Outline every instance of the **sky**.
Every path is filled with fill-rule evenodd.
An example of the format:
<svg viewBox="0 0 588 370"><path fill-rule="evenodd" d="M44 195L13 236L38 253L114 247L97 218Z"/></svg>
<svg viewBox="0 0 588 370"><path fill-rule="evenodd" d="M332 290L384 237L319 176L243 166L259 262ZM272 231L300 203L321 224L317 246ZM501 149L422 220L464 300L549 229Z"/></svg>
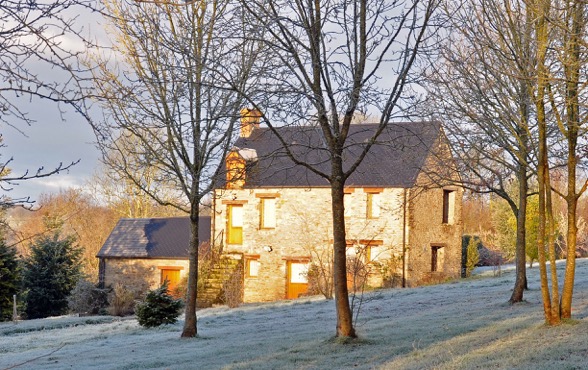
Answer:
<svg viewBox="0 0 588 370"><path fill-rule="evenodd" d="M537 266L528 270L530 290L525 292L525 302L514 306L507 303L515 280L515 272L512 266L500 276L495 277L491 269L473 278L417 288L380 290L364 294L355 325L360 339L344 343L333 339L336 324L334 302L318 296L270 303L244 305L234 309L223 306L198 310L198 338L180 339L183 317L175 324L152 329L141 328L133 317L122 318L105 316L83 317L69 316L27 321L0 323L0 369L202 369L464 369L585 369L588 362L588 259L578 259L573 308L573 322L551 328L545 326ZM558 263L558 272L563 273L564 263Z"/></svg>
<svg viewBox="0 0 588 370"><path fill-rule="evenodd" d="M71 108L61 107L69 112L62 116L55 103L37 98L18 100L9 96L11 100L16 102L22 110L28 113L29 117L36 121L30 127L20 121L12 120L11 123L19 129L0 125L0 134L2 135L4 148L0 149L1 160L14 159L9 165L13 176L20 176L27 171L34 172L41 167L50 170L56 168L61 163L66 164L79 160L80 162L69 170L57 175L40 179L23 181L4 194L14 199L29 196L35 201L41 193L56 192L60 190L85 185L99 164L99 152L92 143L96 140L90 127L81 116L73 112ZM67 11L76 17L76 24L83 28L83 34L97 40L104 45L107 39L100 18L95 14L88 14L78 8L71 8ZM33 61L27 61L29 69L48 82L58 79L59 72L47 65ZM63 37L61 42L74 50L82 50L83 45L72 37Z"/></svg>
<svg viewBox="0 0 588 370"><path fill-rule="evenodd" d="M79 160L80 162L67 171L45 178L23 181L6 194L14 199L29 196L36 200L43 193L57 192L62 189L81 186L88 182L99 163L99 153L93 143L95 139L94 134L89 124L81 117L71 111L62 118L60 113L53 103L37 100L29 103L27 110L36 121L28 127L22 123L16 123L23 134L10 127L2 128L3 143L5 147L1 152L3 159L12 157L13 161L9 166L14 176L22 175L28 170L32 173L42 166L47 170L56 168L61 163L66 164Z"/></svg>

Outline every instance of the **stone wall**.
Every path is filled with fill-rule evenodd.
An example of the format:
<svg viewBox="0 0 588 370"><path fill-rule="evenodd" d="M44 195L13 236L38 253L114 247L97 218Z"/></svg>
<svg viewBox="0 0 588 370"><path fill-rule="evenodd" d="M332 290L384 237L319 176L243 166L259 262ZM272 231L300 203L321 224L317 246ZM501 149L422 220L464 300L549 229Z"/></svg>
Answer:
<svg viewBox="0 0 588 370"><path fill-rule="evenodd" d="M169 266L180 267L180 280L186 278L188 273L189 264L189 260L147 259L141 259L105 258L104 282L106 287L113 286L117 283L120 283L128 289L134 292L137 297L149 290L160 287L161 273L161 267Z"/></svg>
<svg viewBox="0 0 588 370"><path fill-rule="evenodd" d="M262 189L244 189L216 190L217 200L215 204L214 235L225 235L223 243L223 253L243 254L245 260L252 259L259 261L259 272L257 277L249 277L246 269L244 283L244 302L271 301L284 298L286 294L287 260L317 262L318 257L323 251L332 249L331 197L329 188L264 188ZM347 250L351 256L357 251L361 254L367 244L371 244L370 249L371 260L379 262L369 270L373 272L367 282L379 287L385 283L381 273L392 275L388 262L392 256L399 258L402 250L402 218L403 189L377 189L351 188L346 190L347 240L355 245ZM237 204L243 206L243 244L226 244L227 214L228 206ZM276 198L276 227L269 229L261 228L261 198L270 196ZM378 191L380 214L377 218L367 218L367 205L368 193ZM401 270L395 273L401 274Z"/></svg>
<svg viewBox="0 0 588 370"><path fill-rule="evenodd" d="M459 278L461 274L461 239L463 226L462 219L462 203L463 189L446 185L444 188L414 188L410 190L408 213L409 225L407 249L407 286L413 286L438 282L451 278ZM447 223L443 223L443 196L444 190L453 191L453 219ZM434 247L442 247L438 250L437 271L432 271L432 256Z"/></svg>

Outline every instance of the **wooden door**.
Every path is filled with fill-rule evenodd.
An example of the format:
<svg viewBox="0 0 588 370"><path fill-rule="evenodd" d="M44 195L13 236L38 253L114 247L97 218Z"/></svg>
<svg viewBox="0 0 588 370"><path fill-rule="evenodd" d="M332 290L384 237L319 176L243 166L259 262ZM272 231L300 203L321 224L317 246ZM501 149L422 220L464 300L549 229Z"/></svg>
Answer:
<svg viewBox="0 0 588 370"><path fill-rule="evenodd" d="M168 282L168 292L173 292L175 288L176 288L180 281L180 270L176 269L162 269L161 272L161 280L160 282L162 286L165 280L169 281Z"/></svg>
<svg viewBox="0 0 588 370"><path fill-rule="evenodd" d="M228 214L227 223L227 229L228 233L227 238L228 244L242 244L243 232L243 205L229 205L227 210Z"/></svg>
<svg viewBox="0 0 588 370"><path fill-rule="evenodd" d="M287 280L286 299L295 299L304 294L308 292L308 275L307 277L309 262L289 261L287 263Z"/></svg>

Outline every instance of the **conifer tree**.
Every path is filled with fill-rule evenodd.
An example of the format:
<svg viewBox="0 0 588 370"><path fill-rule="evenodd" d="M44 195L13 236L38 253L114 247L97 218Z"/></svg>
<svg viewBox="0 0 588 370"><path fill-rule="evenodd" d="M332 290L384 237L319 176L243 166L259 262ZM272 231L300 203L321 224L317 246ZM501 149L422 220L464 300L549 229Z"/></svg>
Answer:
<svg viewBox="0 0 588 370"><path fill-rule="evenodd" d="M21 268L17 257L15 248L7 245L3 239L0 239L0 321L6 321L12 319L13 307L13 295L17 294L19 290L21 279Z"/></svg>
<svg viewBox="0 0 588 370"><path fill-rule="evenodd" d="M23 278L24 286L27 292L25 300L26 304L25 312L28 319L40 318L65 314L68 308L68 296L82 276L81 269L81 258L82 250L75 243L75 237L68 237L61 239L58 232L51 236L45 236L38 239L31 247L31 256L26 260Z"/></svg>

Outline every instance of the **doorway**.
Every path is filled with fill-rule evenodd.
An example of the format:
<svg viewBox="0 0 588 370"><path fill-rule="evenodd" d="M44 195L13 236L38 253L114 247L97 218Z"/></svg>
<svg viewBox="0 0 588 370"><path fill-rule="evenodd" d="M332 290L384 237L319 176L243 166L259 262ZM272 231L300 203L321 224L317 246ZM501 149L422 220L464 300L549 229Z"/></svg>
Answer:
<svg viewBox="0 0 588 370"><path fill-rule="evenodd" d="M297 261L287 261L287 278L286 295L286 299L295 299L308 292L308 274L309 262Z"/></svg>

